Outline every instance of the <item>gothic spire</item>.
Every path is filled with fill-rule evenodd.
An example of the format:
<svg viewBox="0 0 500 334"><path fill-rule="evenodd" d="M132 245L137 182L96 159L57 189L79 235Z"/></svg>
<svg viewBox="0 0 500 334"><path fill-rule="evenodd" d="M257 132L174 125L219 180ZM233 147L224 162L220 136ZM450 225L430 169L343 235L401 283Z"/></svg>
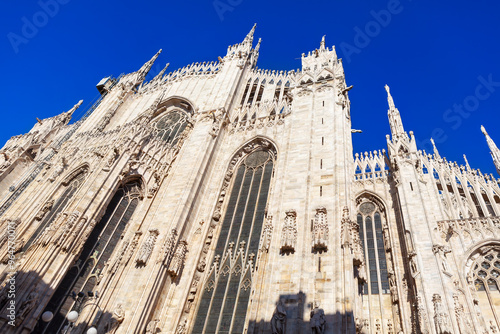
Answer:
<svg viewBox="0 0 500 334"><path fill-rule="evenodd" d="M260 49L262 39L260 37L258 41L258 42L255 48L255 52L258 53Z"/></svg>
<svg viewBox="0 0 500 334"><path fill-rule="evenodd" d="M387 100L388 98L389 109L391 110L396 109L395 106L393 98L390 92L390 89L388 85L386 83L385 88L388 96Z"/></svg>
<svg viewBox="0 0 500 334"><path fill-rule="evenodd" d="M470 171L471 169L468 161L465 154L463 154L463 155L466 165L467 170Z"/></svg>
<svg viewBox="0 0 500 334"><path fill-rule="evenodd" d="M325 34L322 38L320 45L320 51L326 50L325 49L325 39L326 35Z"/></svg>
<svg viewBox="0 0 500 334"><path fill-rule="evenodd" d="M441 158L439 154L438 150L433 139L434 138L430 138L431 144L432 142L434 154L436 159L440 159Z"/></svg>
<svg viewBox="0 0 500 334"><path fill-rule="evenodd" d="M248 42L252 43L253 41L254 34L256 27L257 23L256 25L256 22L250 31L247 35L244 40L244 43L248 41Z"/></svg>
<svg viewBox="0 0 500 334"><path fill-rule="evenodd" d="M485 129L481 124L481 130L485 136L487 141L488 146L490 150L490 153L493 159L493 161L497 170L497 173L500 174L500 151L493 140L492 139L488 134Z"/></svg>
<svg viewBox="0 0 500 334"><path fill-rule="evenodd" d="M389 107L388 114L391 131L393 137L397 137L406 135L405 134L405 133L400 114L398 110L395 106L395 104L388 85L384 85L388 96L387 98Z"/></svg>
<svg viewBox="0 0 500 334"><path fill-rule="evenodd" d="M140 68L137 72L139 81L145 80L144 79L152 67L154 63L162 51L162 49L160 49L153 57Z"/></svg>
<svg viewBox="0 0 500 334"><path fill-rule="evenodd" d="M68 114L70 116L80 107L83 102L83 100L78 100L80 101L76 104L68 111L65 113Z"/></svg>
<svg viewBox="0 0 500 334"><path fill-rule="evenodd" d="M160 81L168 67L169 67L170 63L167 63L165 67L152 79L152 82L155 82Z"/></svg>

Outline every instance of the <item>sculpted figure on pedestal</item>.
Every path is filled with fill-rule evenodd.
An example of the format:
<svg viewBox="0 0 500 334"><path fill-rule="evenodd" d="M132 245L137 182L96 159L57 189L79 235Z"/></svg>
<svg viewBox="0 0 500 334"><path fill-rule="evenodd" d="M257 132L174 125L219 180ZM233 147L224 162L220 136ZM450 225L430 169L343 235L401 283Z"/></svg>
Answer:
<svg viewBox="0 0 500 334"><path fill-rule="evenodd" d="M317 303L314 308L311 312L310 315L311 320L310 318L311 333L314 334L323 334L325 330L326 321L325 316L323 309L318 308L318 307Z"/></svg>
<svg viewBox="0 0 500 334"><path fill-rule="evenodd" d="M271 324L272 334L283 334L285 333L286 323L286 311L282 301L280 300L274 312L273 316L271 320Z"/></svg>

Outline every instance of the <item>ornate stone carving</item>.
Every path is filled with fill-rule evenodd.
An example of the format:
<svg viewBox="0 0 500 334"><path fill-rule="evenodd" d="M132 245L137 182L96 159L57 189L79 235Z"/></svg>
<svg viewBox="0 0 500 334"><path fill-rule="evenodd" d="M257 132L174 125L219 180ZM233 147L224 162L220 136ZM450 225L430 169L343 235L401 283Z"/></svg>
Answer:
<svg viewBox="0 0 500 334"><path fill-rule="evenodd" d="M35 217L36 220L42 220L49 211L51 210L54 203L54 200L50 200L46 202L40 210Z"/></svg>
<svg viewBox="0 0 500 334"><path fill-rule="evenodd" d="M427 316L421 296L417 296L416 305L415 305L417 313L417 316L418 326L422 334L427 334L429 333L428 324L428 320Z"/></svg>
<svg viewBox="0 0 500 334"><path fill-rule="evenodd" d="M37 283L30 291L28 294L20 304L19 308L18 308L16 317L15 321L16 325L19 325L29 314L31 312L38 301L39 297L39 288Z"/></svg>
<svg viewBox="0 0 500 334"><path fill-rule="evenodd" d="M297 215L295 210L287 210L286 213L285 221L283 226L281 240L281 246L280 248L282 253L287 253L294 252L295 250L297 238L297 228L296 217Z"/></svg>
<svg viewBox="0 0 500 334"><path fill-rule="evenodd" d="M158 330L157 324L161 321L158 319L154 319L149 322L146 328L145 334L155 334L159 331Z"/></svg>
<svg viewBox="0 0 500 334"><path fill-rule="evenodd" d="M369 332L369 320L367 319L360 318L356 317L355 319L356 333L359 334L368 334Z"/></svg>
<svg viewBox="0 0 500 334"><path fill-rule="evenodd" d="M136 261L137 265L146 265L147 262L153 251L156 240L159 233L158 229L149 229L149 234L146 240L143 244L138 254Z"/></svg>
<svg viewBox="0 0 500 334"><path fill-rule="evenodd" d="M473 327L468 314L469 313L465 312L464 306L460 301L459 295L456 293L452 295L454 300L455 314L456 318L460 331L461 334L470 334L474 333Z"/></svg>
<svg viewBox="0 0 500 334"><path fill-rule="evenodd" d="M183 267L187 251L187 243L185 240L181 240L177 246L176 251L173 257L169 267L168 272L173 278L178 276L180 273Z"/></svg>
<svg viewBox="0 0 500 334"><path fill-rule="evenodd" d="M148 198L152 198L159 188L161 180L161 178L160 176L156 171L153 175L153 183L149 189Z"/></svg>
<svg viewBox="0 0 500 334"><path fill-rule="evenodd" d="M316 303L315 304L314 308L310 313L310 319L311 333L314 334L324 334L325 330L326 320L325 315L323 309L320 309Z"/></svg>
<svg viewBox="0 0 500 334"><path fill-rule="evenodd" d="M96 221L95 219L92 219L89 225L85 230L84 234L83 235L79 240L76 247L73 249L72 254L79 254L85 242L92 231L97 222Z"/></svg>
<svg viewBox="0 0 500 334"><path fill-rule="evenodd" d="M116 160L119 156L119 149L115 147L108 155L105 166L104 165L103 171L109 171Z"/></svg>
<svg viewBox="0 0 500 334"><path fill-rule="evenodd" d="M316 213L315 217L313 221L313 249L317 251L326 251L328 247L328 233L329 231L327 219L327 213L326 208L323 207L316 209Z"/></svg>
<svg viewBox="0 0 500 334"><path fill-rule="evenodd" d="M181 321L177 327L175 334L186 334L187 332L187 319L185 319Z"/></svg>
<svg viewBox="0 0 500 334"><path fill-rule="evenodd" d="M65 222L63 226L60 227L58 233L57 238L55 238L54 242L58 247L63 245L74 226L80 214L80 212L76 211L72 213L71 213L68 218ZM63 251L67 251L67 247L64 247Z"/></svg>
<svg viewBox="0 0 500 334"><path fill-rule="evenodd" d="M397 288L396 283L396 279L395 274L393 271L389 271L388 274L388 278L391 296L392 303L395 304L399 301Z"/></svg>
<svg viewBox="0 0 500 334"><path fill-rule="evenodd" d="M446 254L452 252L449 248L442 245L440 245L436 244L435 246L434 244L432 249L434 253L441 263L442 269L444 272L449 273L451 272L447 261Z"/></svg>
<svg viewBox="0 0 500 334"><path fill-rule="evenodd" d="M167 236L162 248L162 249L159 254L159 262L163 262L163 264L167 267L173 255L175 245L177 238L177 231L174 227L168 236Z"/></svg>
<svg viewBox="0 0 500 334"><path fill-rule="evenodd" d="M434 294L432 300L434 304L434 320L437 334L452 334L452 331L447 310L443 307L441 297L439 294Z"/></svg>
<svg viewBox="0 0 500 334"><path fill-rule="evenodd" d="M261 250L264 251L268 252L270 247L272 236L273 227L272 222L272 216L268 216L266 219L266 222L263 228L261 246Z"/></svg>
<svg viewBox="0 0 500 334"><path fill-rule="evenodd" d="M277 305L272 317L271 322L272 334L285 334L286 330L286 311L284 306L282 300L280 300Z"/></svg>
<svg viewBox="0 0 500 334"><path fill-rule="evenodd" d="M116 309L114 311L112 316L105 325L104 330L105 333L114 334L117 330L120 325L123 321L125 317L125 312L123 309L122 304L118 304Z"/></svg>
<svg viewBox="0 0 500 334"><path fill-rule="evenodd" d="M63 172L65 167L67 166L66 160L63 156L59 161L54 167L54 169L51 175L48 179L51 183L52 182Z"/></svg>

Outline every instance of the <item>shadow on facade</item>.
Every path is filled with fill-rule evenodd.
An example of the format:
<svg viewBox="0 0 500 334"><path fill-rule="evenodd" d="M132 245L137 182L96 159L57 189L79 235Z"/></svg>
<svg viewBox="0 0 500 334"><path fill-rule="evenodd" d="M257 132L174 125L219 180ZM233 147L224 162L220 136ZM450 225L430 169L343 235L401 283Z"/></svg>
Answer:
<svg viewBox="0 0 500 334"><path fill-rule="evenodd" d="M52 297L55 290L48 284L35 271L23 272L9 272L8 268L0 274L0 279L3 284L0 293L0 333L70 333L84 333L92 326L102 329L106 328L109 332L113 333L123 320L117 313L103 312L98 305L98 299L95 292L73 291L68 295L60 296L55 300L62 301L67 297L71 302L69 307L58 307L47 303ZM72 310L78 311L79 316L71 331L65 331L71 325L66 318L67 314ZM42 321L42 315L47 311L53 312L53 319L49 322ZM82 316L93 314L89 321Z"/></svg>
<svg viewBox="0 0 500 334"><path fill-rule="evenodd" d="M301 292L295 294L282 294L276 302L275 314L270 314L266 320L254 321L250 320L247 333L252 334L271 334L275 333L284 334L324 334L337 332L346 333L355 333L354 319L352 312L341 313L337 312L333 314L325 314L320 304L314 304L313 300L308 300L305 293ZM281 315L274 315L281 312L283 320L281 324L276 324ZM320 323L324 323L323 327Z"/></svg>

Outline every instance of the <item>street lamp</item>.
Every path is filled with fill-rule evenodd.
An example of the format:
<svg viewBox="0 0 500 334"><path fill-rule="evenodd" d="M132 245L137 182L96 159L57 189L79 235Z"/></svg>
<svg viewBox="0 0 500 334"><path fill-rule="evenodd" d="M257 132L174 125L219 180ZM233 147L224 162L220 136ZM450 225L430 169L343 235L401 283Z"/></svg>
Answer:
<svg viewBox="0 0 500 334"><path fill-rule="evenodd" d="M87 331L86 333L89 334L97 334L97 329L94 327L90 327Z"/></svg>
<svg viewBox="0 0 500 334"><path fill-rule="evenodd" d="M42 321L46 322L46 323L50 322L53 318L54 315L53 314L51 311L47 311L42 314Z"/></svg>

